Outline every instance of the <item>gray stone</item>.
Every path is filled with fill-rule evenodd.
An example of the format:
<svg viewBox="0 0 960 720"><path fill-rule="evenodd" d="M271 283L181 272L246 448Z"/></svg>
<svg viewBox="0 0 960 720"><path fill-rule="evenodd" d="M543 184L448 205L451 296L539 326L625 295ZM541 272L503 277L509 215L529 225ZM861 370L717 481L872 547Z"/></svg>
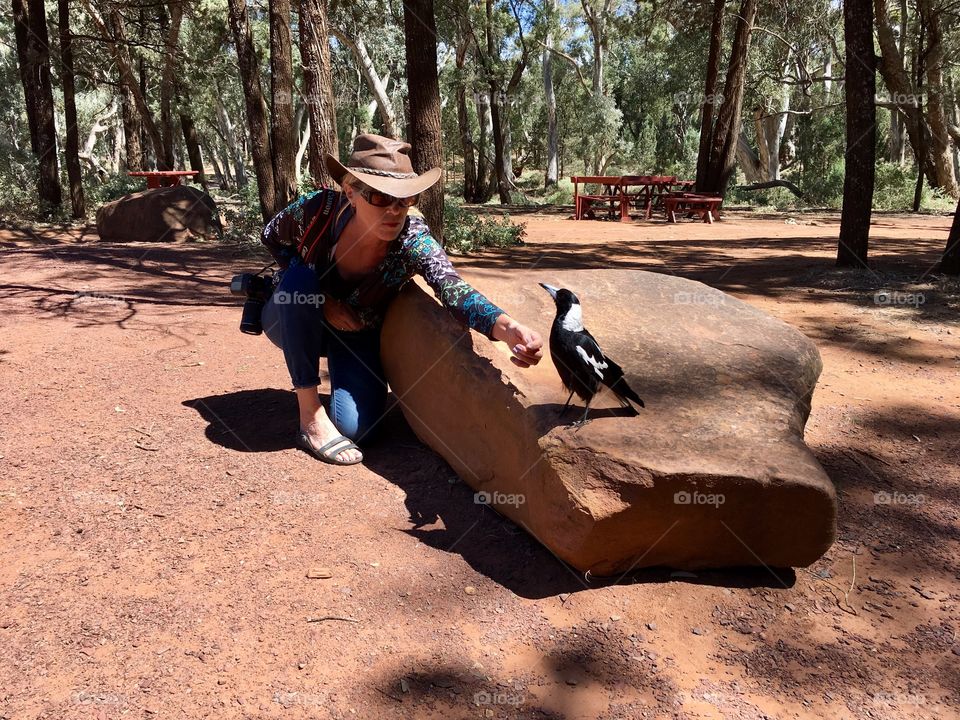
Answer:
<svg viewBox="0 0 960 720"><path fill-rule="evenodd" d="M112 242L180 242L200 238L214 238L222 235L222 228L216 203L209 195L192 186L180 185L171 187L158 188L128 195L103 205L97 210L97 230L101 240Z"/></svg>
<svg viewBox="0 0 960 720"><path fill-rule="evenodd" d="M623 270L570 270L467 276L474 285L519 321L538 330L544 337L546 358L536 367L523 370L512 365L508 348L464 329L417 284L410 284L390 308L383 333L383 358L388 378L416 435L446 459L470 487L489 494L492 506L532 534L568 564L601 577L660 564L683 569L744 565L807 566L823 555L836 537L836 494L833 485L802 440L821 361L815 345L797 330L745 303L700 283L650 272ZM606 353L624 368L627 381L647 403L636 417L622 412L608 391L594 399L591 421L579 431L567 426L582 413L582 404L561 418L559 412L566 398L546 348L555 305L537 281L573 290L582 301L584 322Z"/></svg>

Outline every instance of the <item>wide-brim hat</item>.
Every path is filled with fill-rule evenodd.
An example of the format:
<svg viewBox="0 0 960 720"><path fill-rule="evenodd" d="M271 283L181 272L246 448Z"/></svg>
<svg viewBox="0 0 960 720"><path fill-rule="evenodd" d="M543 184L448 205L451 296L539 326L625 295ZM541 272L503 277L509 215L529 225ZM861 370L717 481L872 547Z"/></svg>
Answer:
<svg viewBox="0 0 960 720"><path fill-rule="evenodd" d="M327 154L325 159L328 171L335 181L342 185L344 174L350 174L372 189L400 198L410 197L421 193L436 183L441 178L441 168L433 168L421 174L414 172L410 156L411 145L403 141L373 134L361 134L355 138L351 155L345 165L332 155Z"/></svg>

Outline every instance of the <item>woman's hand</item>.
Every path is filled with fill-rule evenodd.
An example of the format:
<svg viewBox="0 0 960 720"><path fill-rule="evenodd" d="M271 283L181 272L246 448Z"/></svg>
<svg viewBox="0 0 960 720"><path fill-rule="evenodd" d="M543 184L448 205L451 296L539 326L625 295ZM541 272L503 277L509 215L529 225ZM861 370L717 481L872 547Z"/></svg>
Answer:
<svg viewBox="0 0 960 720"><path fill-rule="evenodd" d="M543 358L542 339L538 333L516 322L504 312L498 318L493 329L493 336L496 340L505 342L510 348L513 354L511 361L519 367L528 367L536 364Z"/></svg>
<svg viewBox="0 0 960 720"><path fill-rule="evenodd" d="M341 331L357 331L362 330L364 326L356 312L347 304L334 298L326 297L323 306L324 316L327 322L335 329Z"/></svg>

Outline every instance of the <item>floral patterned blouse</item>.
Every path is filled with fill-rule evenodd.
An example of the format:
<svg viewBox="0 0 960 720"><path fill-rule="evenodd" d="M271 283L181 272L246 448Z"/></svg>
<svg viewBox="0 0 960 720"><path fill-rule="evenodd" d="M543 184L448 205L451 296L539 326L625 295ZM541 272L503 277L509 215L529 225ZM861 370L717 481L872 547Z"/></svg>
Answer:
<svg viewBox="0 0 960 720"><path fill-rule="evenodd" d="M503 311L461 278L443 249L432 236L426 223L420 217L408 216L397 238L393 240L385 257L373 273L357 282L348 283L339 276L332 253L340 233L354 212L343 194L330 189L323 189L301 197L271 219L263 230L261 240L281 267L285 268L295 259L310 265L318 275L323 292L350 305L357 313L365 328L379 328L390 302L414 275L422 276L451 315L468 327L490 337L496 321ZM314 222L329 223L331 227L311 234Z"/></svg>

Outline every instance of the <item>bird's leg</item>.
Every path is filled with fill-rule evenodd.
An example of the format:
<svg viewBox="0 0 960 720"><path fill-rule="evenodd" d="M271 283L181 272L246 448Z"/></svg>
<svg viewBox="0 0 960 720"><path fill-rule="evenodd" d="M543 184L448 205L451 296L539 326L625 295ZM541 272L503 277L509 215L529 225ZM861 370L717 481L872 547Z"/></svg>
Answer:
<svg viewBox="0 0 960 720"><path fill-rule="evenodd" d="M563 408L560 413L562 415L566 412L570 405L574 392L572 389Z"/></svg>
<svg viewBox="0 0 960 720"><path fill-rule="evenodd" d="M588 416L590 404L593 398L591 397L587 402L584 414L582 418L578 421L573 423L570 427L576 427L578 430L584 425L588 422Z"/></svg>

